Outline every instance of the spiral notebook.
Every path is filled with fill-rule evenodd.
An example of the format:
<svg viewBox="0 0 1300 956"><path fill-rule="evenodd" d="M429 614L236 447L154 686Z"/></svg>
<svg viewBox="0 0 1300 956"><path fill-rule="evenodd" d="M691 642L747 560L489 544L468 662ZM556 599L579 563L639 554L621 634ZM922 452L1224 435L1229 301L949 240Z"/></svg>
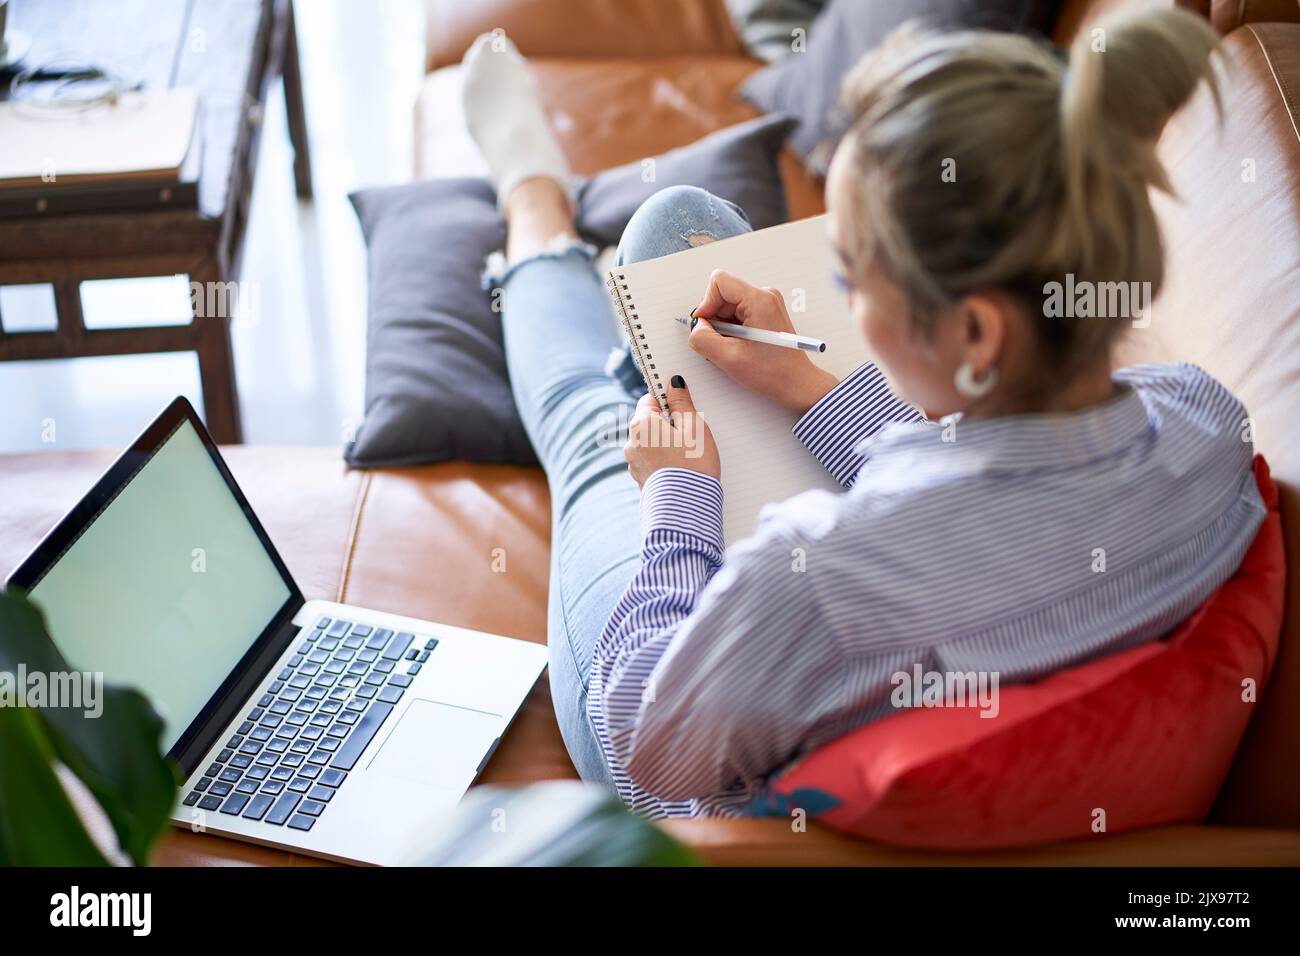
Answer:
<svg viewBox="0 0 1300 956"><path fill-rule="evenodd" d="M783 295L797 331L826 341L827 350L811 358L841 379L871 358L849 315L846 297L831 281L838 264L827 236L826 216L818 216L711 243L665 257L619 267L608 273L607 285L651 392L666 409L666 386L674 373L684 376L697 408L713 433L721 457L724 494L724 536L728 545L753 533L761 507L810 489L838 490L839 486L790 432L796 417L781 407L746 390L689 348L688 328L675 320L700 304L711 271L722 268L755 285L778 288Z"/></svg>

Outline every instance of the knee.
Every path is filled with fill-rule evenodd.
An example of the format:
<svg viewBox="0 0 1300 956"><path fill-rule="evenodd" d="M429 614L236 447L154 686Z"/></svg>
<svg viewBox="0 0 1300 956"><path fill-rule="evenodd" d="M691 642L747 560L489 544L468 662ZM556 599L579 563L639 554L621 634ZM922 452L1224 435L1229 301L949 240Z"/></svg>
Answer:
<svg viewBox="0 0 1300 956"><path fill-rule="evenodd" d="M703 188L691 185L674 185L660 189L643 202L634 216L633 221L640 217L664 224L676 221L695 221L706 223L715 217L715 203L720 205L722 201Z"/></svg>
<svg viewBox="0 0 1300 956"><path fill-rule="evenodd" d="M739 207L699 187L686 185L664 187L642 203L629 221L619 245L619 262L624 264L656 258L710 242L751 231L749 220Z"/></svg>

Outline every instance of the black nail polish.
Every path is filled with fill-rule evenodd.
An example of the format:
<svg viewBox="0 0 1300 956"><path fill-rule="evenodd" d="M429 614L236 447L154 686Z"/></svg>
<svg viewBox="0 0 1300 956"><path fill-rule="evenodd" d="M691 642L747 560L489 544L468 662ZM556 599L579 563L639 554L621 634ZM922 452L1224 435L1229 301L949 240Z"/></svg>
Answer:
<svg viewBox="0 0 1300 956"><path fill-rule="evenodd" d="M672 387L681 389L686 387L685 382L683 377L679 375L674 375L671 379Z"/></svg>

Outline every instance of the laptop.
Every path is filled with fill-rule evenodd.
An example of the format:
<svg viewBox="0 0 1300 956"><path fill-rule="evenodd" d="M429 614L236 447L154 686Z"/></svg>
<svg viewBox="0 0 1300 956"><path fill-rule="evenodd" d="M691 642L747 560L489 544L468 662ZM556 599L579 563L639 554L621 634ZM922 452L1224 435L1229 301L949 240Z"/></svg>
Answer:
<svg viewBox="0 0 1300 956"><path fill-rule="evenodd" d="M345 862L380 865L402 863L414 839L438 827L484 767L547 662L545 646L375 610L304 598L190 403L178 396L10 576L8 584L25 590L45 613L51 635L71 667L137 688L151 698L164 720L162 744L185 777L171 821L179 826Z"/></svg>

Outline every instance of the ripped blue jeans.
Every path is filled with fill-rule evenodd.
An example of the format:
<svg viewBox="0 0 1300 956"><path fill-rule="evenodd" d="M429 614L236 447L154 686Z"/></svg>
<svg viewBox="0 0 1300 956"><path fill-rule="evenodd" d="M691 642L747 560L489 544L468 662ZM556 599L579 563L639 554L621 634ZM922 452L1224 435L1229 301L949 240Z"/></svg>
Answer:
<svg viewBox="0 0 1300 956"><path fill-rule="evenodd" d="M503 290L502 317L507 364L516 405L548 479L552 505L552 551L548 613L549 677L556 718L570 756L583 779L613 786L587 715L587 692L594 646L640 561L639 490L628 471L622 450L637 399L645 392L602 278L593 267L595 249L574 243L515 264L489 281ZM619 265L671 254L710 241L752 231L747 217L737 206L696 187L665 187L644 203L629 221L618 248ZM614 351L623 351L621 361L609 362Z"/></svg>

